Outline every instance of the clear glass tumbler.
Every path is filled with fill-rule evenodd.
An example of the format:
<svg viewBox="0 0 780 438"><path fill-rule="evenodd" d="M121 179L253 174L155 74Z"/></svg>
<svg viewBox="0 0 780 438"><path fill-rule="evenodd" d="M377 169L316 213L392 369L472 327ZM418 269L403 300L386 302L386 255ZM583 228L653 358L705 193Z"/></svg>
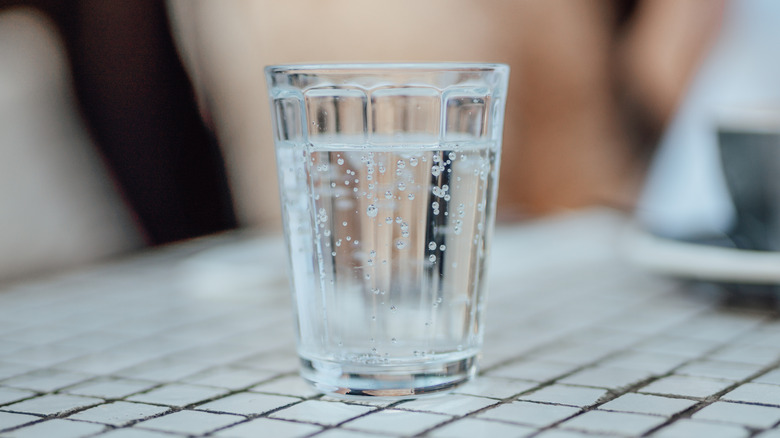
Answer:
<svg viewBox="0 0 780 438"><path fill-rule="evenodd" d="M470 379L476 373L476 359L481 347L486 273L485 266L494 220L504 110L509 68L500 64L359 64L355 65L295 65L266 67L274 129L284 226L288 246L302 376L323 392L356 396L405 397L447 391Z"/></svg>

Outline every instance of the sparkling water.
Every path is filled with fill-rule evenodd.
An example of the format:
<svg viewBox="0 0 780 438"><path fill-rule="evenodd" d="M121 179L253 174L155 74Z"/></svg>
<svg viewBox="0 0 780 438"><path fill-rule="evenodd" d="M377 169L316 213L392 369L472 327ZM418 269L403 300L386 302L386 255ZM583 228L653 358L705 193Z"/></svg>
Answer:
<svg viewBox="0 0 780 438"><path fill-rule="evenodd" d="M470 365L481 344L481 321L486 243L493 222L498 150L494 142L416 146L315 147L310 145L290 146L278 151L286 231L289 236L299 339L299 354L311 369L337 376L360 372L364 367L408 374L415 366L433 370L436 364L467 360Z"/></svg>

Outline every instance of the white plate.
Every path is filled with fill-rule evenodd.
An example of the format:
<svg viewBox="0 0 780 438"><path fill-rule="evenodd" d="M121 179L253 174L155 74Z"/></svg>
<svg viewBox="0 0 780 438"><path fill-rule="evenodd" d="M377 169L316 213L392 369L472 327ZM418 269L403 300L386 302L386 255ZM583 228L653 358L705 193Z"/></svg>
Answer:
<svg viewBox="0 0 780 438"><path fill-rule="evenodd" d="M635 224L631 224L626 230L621 241L622 250L630 262L647 270L662 274L693 279L739 283L764 284L780 284L780 252L756 251L724 248L700 244L684 242L655 236Z"/></svg>

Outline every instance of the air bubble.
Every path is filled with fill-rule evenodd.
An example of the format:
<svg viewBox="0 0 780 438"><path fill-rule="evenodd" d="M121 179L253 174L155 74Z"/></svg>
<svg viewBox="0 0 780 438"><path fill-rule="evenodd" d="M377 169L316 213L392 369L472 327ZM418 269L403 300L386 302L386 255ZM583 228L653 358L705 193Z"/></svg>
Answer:
<svg viewBox="0 0 780 438"><path fill-rule="evenodd" d="M410 200L414 200L415 199L415 195L413 193L409 193L408 195L408 199Z"/></svg>
<svg viewBox="0 0 780 438"><path fill-rule="evenodd" d="M435 262L436 260L436 255L431 254L429 257L429 261L431 262Z"/></svg>
<svg viewBox="0 0 780 438"><path fill-rule="evenodd" d="M371 250L369 253L369 257L374 258L376 256L376 252L375 250Z"/></svg>
<svg viewBox="0 0 780 438"><path fill-rule="evenodd" d="M406 184L403 182L399 182L397 185L398 190L403 191L406 189Z"/></svg>
<svg viewBox="0 0 780 438"><path fill-rule="evenodd" d="M454 222L454 225L453 230L454 234L458 235L462 233L462 221L458 219L457 218Z"/></svg>
<svg viewBox="0 0 780 438"><path fill-rule="evenodd" d="M388 217L385 218L385 222L388 224L391 224L393 220L392 219L392 218L388 216Z"/></svg>
<svg viewBox="0 0 780 438"><path fill-rule="evenodd" d="M457 158L457 154L455 152L451 152L448 154L448 158L452 161L455 161Z"/></svg>
<svg viewBox="0 0 780 438"><path fill-rule="evenodd" d="M372 217L373 217L377 216L378 210L377 208L374 204L370 204L367 208L366 212L367 216Z"/></svg>
<svg viewBox="0 0 780 438"><path fill-rule="evenodd" d="M392 339L391 337L391 341L393 344L397 344L397 340L394 336Z"/></svg>
<svg viewBox="0 0 780 438"><path fill-rule="evenodd" d="M332 251L331 253L332 257L335 257L337 253L335 252L337 251Z"/></svg>
<svg viewBox="0 0 780 438"><path fill-rule="evenodd" d="M398 239L395 244L397 249L401 250L405 248L406 246L406 242L402 239Z"/></svg>
<svg viewBox="0 0 780 438"><path fill-rule="evenodd" d="M388 191L385 192L385 198L387 199L391 199L393 196L392 192L388 190Z"/></svg>
<svg viewBox="0 0 780 438"><path fill-rule="evenodd" d="M442 244L441 246L440 244L439 250L441 251L445 251L446 249L446 245Z"/></svg>
<svg viewBox="0 0 780 438"><path fill-rule="evenodd" d="M328 221L328 217L327 212L324 208L320 208L318 212L318 216L317 218L319 222L321 225L327 222Z"/></svg>
<svg viewBox="0 0 780 438"><path fill-rule="evenodd" d="M395 305L391 305L390 308L391 311L395 312L397 309Z"/></svg>
<svg viewBox="0 0 780 438"><path fill-rule="evenodd" d="M343 165L344 164L344 160L343 158L339 158L338 157L337 162L339 165Z"/></svg>
<svg viewBox="0 0 780 438"><path fill-rule="evenodd" d="M342 226L347 226L348 224L348 222L347 221L343 221L342 224Z"/></svg>
<svg viewBox="0 0 780 438"><path fill-rule="evenodd" d="M436 242L432 241L428 244L429 251L430 250L435 250L437 246Z"/></svg>
<svg viewBox="0 0 780 438"><path fill-rule="evenodd" d="M415 166L417 166L418 162L417 158L413 157L409 159L409 164L414 167Z"/></svg>

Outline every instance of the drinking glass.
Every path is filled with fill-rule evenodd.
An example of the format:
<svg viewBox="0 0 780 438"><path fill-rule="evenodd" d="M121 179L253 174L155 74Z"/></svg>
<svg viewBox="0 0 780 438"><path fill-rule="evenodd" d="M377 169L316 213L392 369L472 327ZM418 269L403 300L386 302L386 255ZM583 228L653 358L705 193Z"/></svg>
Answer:
<svg viewBox="0 0 780 438"><path fill-rule="evenodd" d="M483 314L486 292L486 262L494 220L504 111L509 69L503 64L341 64L272 66L265 68L274 128L279 182L297 326L297 341L302 377L324 392L349 396L412 397L449 390L474 376L483 336Z"/></svg>

